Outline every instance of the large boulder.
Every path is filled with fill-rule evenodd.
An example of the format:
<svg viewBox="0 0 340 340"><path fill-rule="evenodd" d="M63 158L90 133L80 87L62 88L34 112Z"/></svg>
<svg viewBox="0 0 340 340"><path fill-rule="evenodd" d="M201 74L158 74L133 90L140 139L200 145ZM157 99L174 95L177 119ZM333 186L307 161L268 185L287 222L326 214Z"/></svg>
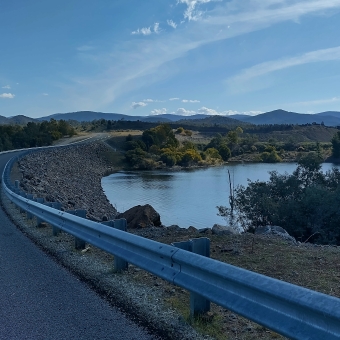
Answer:
<svg viewBox="0 0 340 340"><path fill-rule="evenodd" d="M128 228L134 228L132 229L157 226L157 227L162 225L160 219L160 215L151 205L147 204L143 206L139 205L129 209L123 213L119 214L117 218L124 218L127 220L127 224Z"/></svg>
<svg viewBox="0 0 340 340"><path fill-rule="evenodd" d="M294 243L296 243L296 242L295 238L290 235L289 234L284 228L277 226L262 226L264 227L260 227L256 228L255 233L255 234L260 235L275 235L280 237L286 240L291 241Z"/></svg>
<svg viewBox="0 0 340 340"><path fill-rule="evenodd" d="M219 235L228 235L237 234L237 232L231 227L223 226L218 224L214 224L213 228L212 229L212 234Z"/></svg>

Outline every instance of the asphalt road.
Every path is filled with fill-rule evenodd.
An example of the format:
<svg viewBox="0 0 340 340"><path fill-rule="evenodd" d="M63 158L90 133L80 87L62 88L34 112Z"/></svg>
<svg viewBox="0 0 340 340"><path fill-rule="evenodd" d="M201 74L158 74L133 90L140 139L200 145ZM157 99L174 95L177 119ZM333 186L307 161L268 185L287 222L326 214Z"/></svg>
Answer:
<svg viewBox="0 0 340 340"><path fill-rule="evenodd" d="M52 339L89 339L157 339L140 326L134 323L89 288L38 248L14 226L0 207L0 340L41 339L45 340ZM6 163L14 154L0 154L0 170L1 174Z"/></svg>

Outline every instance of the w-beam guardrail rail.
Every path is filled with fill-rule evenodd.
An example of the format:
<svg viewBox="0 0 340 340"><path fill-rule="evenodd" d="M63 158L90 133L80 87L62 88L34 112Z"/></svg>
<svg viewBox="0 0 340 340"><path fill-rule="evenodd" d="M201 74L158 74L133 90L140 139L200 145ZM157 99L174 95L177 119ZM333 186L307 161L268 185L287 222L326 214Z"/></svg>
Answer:
<svg viewBox="0 0 340 340"><path fill-rule="evenodd" d="M116 256L120 259L139 267L153 274L238 314L292 339L327 340L340 339L340 299L297 286L202 256L176 247L140 237L112 227L85 219L47 206L24 197L15 192L15 188L10 179L10 170L17 158L13 158L7 164L4 170L2 184L4 191L11 201L20 208L55 227Z"/></svg>

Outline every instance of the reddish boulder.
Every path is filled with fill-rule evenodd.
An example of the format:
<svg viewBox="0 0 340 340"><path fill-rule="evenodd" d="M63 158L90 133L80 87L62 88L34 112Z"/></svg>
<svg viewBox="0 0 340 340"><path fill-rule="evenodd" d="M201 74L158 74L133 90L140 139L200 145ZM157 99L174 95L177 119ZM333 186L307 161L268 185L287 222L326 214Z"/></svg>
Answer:
<svg viewBox="0 0 340 340"><path fill-rule="evenodd" d="M143 228L157 226L161 226L160 215L151 205L147 204L143 206L139 205L131 208L123 213L119 214L117 218L124 218L127 220L127 224L128 228Z"/></svg>

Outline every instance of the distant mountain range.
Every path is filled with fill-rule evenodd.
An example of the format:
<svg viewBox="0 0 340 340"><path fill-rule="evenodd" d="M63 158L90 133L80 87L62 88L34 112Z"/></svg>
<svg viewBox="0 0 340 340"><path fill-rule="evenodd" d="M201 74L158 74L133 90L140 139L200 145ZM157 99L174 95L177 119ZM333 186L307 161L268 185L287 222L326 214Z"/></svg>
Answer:
<svg viewBox="0 0 340 340"><path fill-rule="evenodd" d="M107 113L88 111L78 111L80 112L60 113L35 119L21 115L8 118L0 116L0 124L26 124L29 122L34 122L53 119L59 120L62 119L66 120L85 121L91 121L96 119L136 121L138 120L146 122L158 122L162 123L167 122L185 121L192 120L207 120L211 121L212 116L199 114L189 116L185 116L172 114L168 114L149 116L132 116L116 113ZM230 119L237 120L248 123L257 125L262 124L310 124L315 123L319 124L323 123L327 126L340 126L340 112L336 111L330 111L313 114L305 114L285 111L280 109L254 116L244 115L216 116L215 121L222 125L230 123Z"/></svg>

